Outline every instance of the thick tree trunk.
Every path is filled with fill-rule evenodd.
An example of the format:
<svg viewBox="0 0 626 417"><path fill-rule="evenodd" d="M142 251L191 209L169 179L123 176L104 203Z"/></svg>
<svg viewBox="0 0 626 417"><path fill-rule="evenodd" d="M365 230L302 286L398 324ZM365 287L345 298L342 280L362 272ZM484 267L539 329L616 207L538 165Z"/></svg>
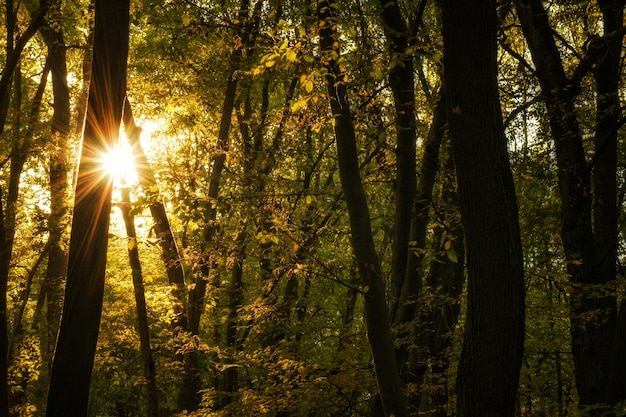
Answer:
<svg viewBox="0 0 626 417"><path fill-rule="evenodd" d="M142 271L138 248L137 238L134 220L131 210L130 191L125 186L122 190L122 202L121 209L128 238L128 255L132 273L132 277L137 314L137 328L140 338L140 345L142 358L144 365L144 375L147 382L146 386L147 392L147 408L149 417L158 417L159 413L158 400L158 394L156 382L155 365L150 344L149 328Z"/></svg>
<svg viewBox="0 0 626 417"><path fill-rule="evenodd" d="M386 416L404 417L408 415L395 357L386 301L386 291L372 235L368 205L360 174L355 133L344 77L337 61L339 56L338 41L334 17L336 5L333 0L319 0L318 5L319 30L322 66L327 70L326 83L334 125L340 177L350 220L352 252L356 258L365 301L365 314L368 336L373 356L378 386L383 409Z"/></svg>
<svg viewBox="0 0 626 417"><path fill-rule="evenodd" d="M443 5L444 81L448 112L448 125L453 147L460 199L461 214L465 232L468 255L468 304L464 339L457 380L457 412L462 417L513 417L523 349L525 312L522 250L514 185L509 163L497 85L496 39L497 24L496 2L480 0L460 2L445 0Z"/></svg>
<svg viewBox="0 0 626 417"><path fill-rule="evenodd" d="M619 89L622 59L621 54L623 43L623 36L617 36L607 41L605 55L594 69L596 85L596 123L594 143L595 152L594 181L594 234L602 282L611 283L616 279L618 239L617 163L618 147L618 128L621 115ZM624 354L626 347L626 301L622 300L615 324L615 333L606 343L608 350L606 356L608 375L605 402L612 406L626 400L626 358ZM603 18L603 31L606 36L623 29L624 9L626 2L622 0L598 0Z"/></svg>
<svg viewBox="0 0 626 417"><path fill-rule="evenodd" d="M112 186L112 180L104 175L94 161L117 141L126 91L126 74L129 28L129 0L96 0L94 43L94 61L82 150L77 180L70 246L64 308L51 373L47 410L47 417L85 416L87 412L89 389L102 307Z"/></svg>

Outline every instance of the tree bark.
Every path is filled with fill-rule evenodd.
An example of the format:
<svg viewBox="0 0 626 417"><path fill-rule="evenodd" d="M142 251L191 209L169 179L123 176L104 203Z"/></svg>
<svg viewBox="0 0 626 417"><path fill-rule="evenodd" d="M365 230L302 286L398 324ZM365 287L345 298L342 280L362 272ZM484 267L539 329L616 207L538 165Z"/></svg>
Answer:
<svg viewBox="0 0 626 417"><path fill-rule="evenodd" d="M394 98L396 134L396 179L395 188L396 200L391 272L391 304L390 309L392 316L396 311L399 298L400 299L404 281L407 277L407 259L412 211L416 189L416 144L417 140L416 127L413 55L406 50L410 45L410 35L398 2L393 0L380 0L383 27L391 57L390 64L389 83Z"/></svg>
<svg viewBox="0 0 626 417"><path fill-rule="evenodd" d="M360 174L355 133L344 76L337 61L339 57L338 36L336 31L335 10L337 6L333 0L319 0L318 5L319 33L322 65L326 70L326 83L334 125L340 177L350 219L351 241L353 252L356 258L365 302L365 314L368 337L373 356L377 382L385 416L404 417L408 415L395 357L386 301L386 293L379 262L372 235L368 205Z"/></svg>
<svg viewBox="0 0 626 417"><path fill-rule="evenodd" d="M496 48L497 18L495 1L474 0L460 3L452 0L443 0L444 81L448 112L448 126L452 141L460 199L461 214L466 238L468 270L468 302L465 332L457 379L457 413L463 417L498 417L513 416L523 350L525 313L522 251L516 198L512 174L510 169L498 94Z"/></svg>
<svg viewBox="0 0 626 417"><path fill-rule="evenodd" d="M147 382L146 386L147 392L147 408L149 417L158 417L159 413L158 400L158 394L156 382L155 365L150 344L149 326L148 321L142 270L138 249L138 245L134 219L131 209L130 190L125 186L122 190L122 200L121 209L128 239L128 255L132 273L132 277L137 314L137 328L140 338L140 345L142 358L144 365L144 375Z"/></svg>
<svg viewBox="0 0 626 417"><path fill-rule="evenodd" d="M155 233L158 238L161 251L161 257L164 263L168 277L168 281L171 286L171 299L174 315L171 325L174 332L189 331L189 323L186 308L186 287L184 270L182 260L172 232L164 203L158 194L158 187L154 173L150 166L140 141L142 129L136 125L130 102L127 97L125 101L123 119L125 128L125 132L132 149L140 185L149 198L149 208L154 224Z"/></svg>
<svg viewBox="0 0 626 417"><path fill-rule="evenodd" d="M68 166L67 155L68 147L67 142L70 129L70 95L67 83L66 46L60 26L56 25L43 27L41 31L48 48L48 59L52 76L53 92L53 114L51 130L54 144L49 163L50 195L49 237L49 249L45 283L47 299L47 358L52 358L62 309L63 285L67 271L67 254L64 241L66 237L64 232L68 219Z"/></svg>
<svg viewBox="0 0 626 417"><path fill-rule="evenodd" d="M104 287L109 219L111 204L112 179L102 175L96 162L98 157L115 143L118 138L126 89L126 72L129 30L129 0L96 0L93 68L83 142L76 187L64 306L51 373L47 410L47 417L85 416L87 412L89 389L100 321Z"/></svg>
<svg viewBox="0 0 626 417"><path fill-rule="evenodd" d="M442 185L442 205L438 227L433 240L437 254L431 262L425 284L424 295L431 303L425 303L426 311L418 324L417 337L414 343L428 353L423 357L411 358L412 367L416 369L415 361L419 361L419 370L429 363L427 389L421 391L420 415L431 417L447 417L448 396L449 388L448 375L450 363L450 349L453 345L453 333L458 322L460 311L460 298L465 280L464 269L465 257L464 234L459 215L458 193L456 189L456 178L452 155L449 155L444 163Z"/></svg>
<svg viewBox="0 0 626 417"><path fill-rule="evenodd" d="M613 343L621 341L621 336L615 339L617 306L615 295L611 294L615 279L617 230L616 177L617 118L620 110L617 93L624 1L599 1L605 21L605 38L591 39L586 52L570 78L566 76L562 60L555 42L547 14L540 0L517 0L516 6L517 13L536 68L536 74L545 101L556 152L561 206L561 237L567 265L567 273L572 284L570 299L571 336L577 388L580 408L614 401L607 398L609 380L611 372L623 372L625 364L620 354L613 358ZM597 112L594 160L588 163L583 145L583 137L575 111L575 99L579 91L581 78L594 66L597 79ZM625 393L620 389L622 399L626 398ZM589 175L594 168L593 178Z"/></svg>
<svg viewBox="0 0 626 417"><path fill-rule="evenodd" d="M619 90L623 36L617 36L607 41L604 58L593 69L596 85L596 122L594 142L595 160L593 181L594 185L594 233L602 282L613 283L617 279L618 219L617 181L618 129L621 114ZM623 353L626 348L626 302L622 299L616 319L614 333L607 342L608 350L606 360L609 374L604 402L613 406L626 399L626 359ZM623 29L624 9L626 2L622 0L597 0L602 13L604 37Z"/></svg>

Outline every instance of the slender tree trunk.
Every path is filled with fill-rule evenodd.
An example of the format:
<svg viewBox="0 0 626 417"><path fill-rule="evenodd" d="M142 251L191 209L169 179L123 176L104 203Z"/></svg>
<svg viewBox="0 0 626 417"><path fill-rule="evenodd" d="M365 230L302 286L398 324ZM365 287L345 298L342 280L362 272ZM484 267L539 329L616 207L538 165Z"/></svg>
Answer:
<svg viewBox="0 0 626 417"><path fill-rule="evenodd" d="M398 307L397 303L401 296L404 281L407 277L407 259L412 211L416 189L416 144L417 140L416 127L413 54L407 52L410 42L410 35L398 2L393 0L380 0L381 16L389 50L391 55L389 81L394 99L396 134L396 159L397 175L395 185L396 200L394 230L391 272L391 305L390 310L393 317Z"/></svg>
<svg viewBox="0 0 626 417"><path fill-rule="evenodd" d="M205 223L203 257L201 268L201 273L197 274L195 284L189 292L188 312L190 320L189 329L192 335L198 335L200 319L204 308L204 299L209 276L210 262L208 253L215 237L216 228L214 223L217 217L217 201L221 186L221 180L226 160L226 155L230 147L230 132L238 82L237 77L244 51L251 46L251 36L255 25L254 21L250 16L250 0L241 0L238 16L238 20L242 23L242 29L238 30L237 36L241 39L241 45L236 46L231 53L230 58L229 69L217 138L216 153L211 159L211 170L207 195L210 203L205 209L204 219ZM178 411L184 410L193 411L197 409L200 401L198 391L200 387L197 365L196 351L191 351L185 354L183 377L183 383L178 402ZM259 11L264 1L259 0L254 7L255 11Z"/></svg>
<svg viewBox="0 0 626 417"><path fill-rule="evenodd" d="M443 0L444 81L448 112L448 125L453 147L460 199L460 204L468 254L468 304L464 339L457 380L457 411L460 417L513 417L523 350L525 310L522 249L514 184L509 162L498 93L496 49L497 18L495 1L476 0L461 2Z"/></svg>
<svg viewBox="0 0 626 417"><path fill-rule="evenodd" d="M337 59L339 55L338 40L334 19L336 5L333 0L319 0L318 5L319 31L322 64L327 71L326 82L334 124L340 178L349 213L351 233L351 244L356 258L365 301L365 316L369 341L372 351L382 406L386 416L404 417L408 415L395 357L386 301L385 287L372 235L368 205L360 174L355 133L347 92L347 88Z"/></svg>
<svg viewBox="0 0 626 417"><path fill-rule="evenodd" d="M465 252L463 229L458 215L459 211L458 194L456 188L456 179L452 155L449 155L443 169L442 192L443 207L440 212L440 223L433 240L436 246L437 254L431 263L425 284L424 296L431 302L424 303L427 310L418 325L417 337L414 343L427 351L427 358L415 358L420 362L420 368L424 367L424 359L431 364L429 371L429 389L421 391L420 414L431 417L446 417L450 386L448 379L450 360L450 349L453 344L453 332L458 322L460 311L460 298L465 280L464 270Z"/></svg>
<svg viewBox="0 0 626 417"><path fill-rule="evenodd" d="M6 295L8 280L10 259L11 253L8 247L7 236L7 232L4 221L0 221L0 226L0 319L0 413L9 416L9 410L8 368L8 350L9 342L8 337L7 314L7 300ZM0 188L0 220L4 219L4 211L2 197L2 191Z"/></svg>
<svg viewBox="0 0 626 417"><path fill-rule="evenodd" d="M68 145L68 138L70 127L70 95L67 83L66 52L66 46L60 26L47 26L42 29L42 33L48 48L48 59L52 75L53 93L53 116L51 130L54 144L49 163L50 193L49 242L50 246L49 250L45 284L47 299L47 358L52 358L62 309L63 285L67 271L67 253L65 249L65 231L68 220L68 198L67 193L68 185L68 163L67 159Z"/></svg>
<svg viewBox="0 0 626 417"><path fill-rule="evenodd" d="M415 319L419 316L418 312L428 307L419 305L419 298L422 292L426 249L427 234L436 176L439 169L439 153L444 134L446 122L446 109L443 94L435 108L429 132L425 143L418 183L413 205L411 222L409 230L409 240L411 244L406 252L406 263L405 274L395 306L395 313L392 312L392 324L397 332L395 344L397 361L400 371L404 386L410 385L409 407L417 410L420 406L420 390L427 367L422 345L414 343L415 333Z"/></svg>
<svg viewBox="0 0 626 417"><path fill-rule="evenodd" d="M86 416L91 376L99 328L103 296L109 220L111 205L112 179L101 173L94 161L117 141L122 117L126 87L126 74L129 28L129 0L96 0L94 39L94 61L83 143L76 188L64 306L51 373L47 410L47 417Z"/></svg>
<svg viewBox="0 0 626 417"><path fill-rule="evenodd" d="M10 101L9 97L10 93L10 89L13 73L19 64L21 55L24 48L29 41L44 23L44 19L48 6L48 1L44 0L40 0L38 10L33 14L30 22L26 29L14 40L17 18L17 10L15 10L13 1L8 0L4 2L6 6L7 38L7 55L4 67L0 76L0 135L4 132Z"/></svg>
<svg viewBox="0 0 626 417"><path fill-rule="evenodd" d="M137 327L140 338L140 344L142 357L144 365L144 375L147 382L146 386L147 392L147 408L149 417L158 417L159 413L158 400L158 395L155 372L155 365L150 344L149 326L148 321L142 270L138 249L137 237L135 228L134 217L131 212L130 190L125 186L122 190L122 202L121 209L128 238L128 250L129 260L132 272L132 277L137 314Z"/></svg>
<svg viewBox="0 0 626 417"><path fill-rule="evenodd" d="M235 355L240 349L238 333L239 323L239 312L243 303L243 264L245 256L247 235L245 223L235 239L235 246L233 255L234 261L231 280L228 290L229 296L229 305L226 320L226 328L225 341L226 347L231 355ZM239 374L237 366L230 366L225 371L223 382L223 389L226 395L223 399L223 406L231 403L238 388L239 380L238 382Z"/></svg>
<svg viewBox="0 0 626 417"><path fill-rule="evenodd" d="M172 321L172 330L177 331L188 331L189 325L186 309L186 288L184 270L182 260L172 232L164 203L158 194L156 179L148 161L140 141L142 129L136 125L129 100L126 98L125 102L123 119L128 140L131 145L141 187L150 198L149 209L154 222L154 228L161 250L161 257L165 265L169 283L172 287L171 298L174 314Z"/></svg>

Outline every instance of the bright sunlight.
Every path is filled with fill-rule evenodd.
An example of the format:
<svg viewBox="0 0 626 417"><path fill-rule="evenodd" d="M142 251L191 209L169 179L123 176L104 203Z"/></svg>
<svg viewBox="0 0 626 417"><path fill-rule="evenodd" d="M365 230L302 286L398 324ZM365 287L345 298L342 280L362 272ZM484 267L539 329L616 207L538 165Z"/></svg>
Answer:
<svg viewBox="0 0 626 417"><path fill-rule="evenodd" d="M120 138L117 145L108 150L108 152L104 153L100 159L100 164L104 172L108 175L112 176L115 183L119 185L128 185L137 183L138 179L134 160L131 148L124 136Z"/></svg>

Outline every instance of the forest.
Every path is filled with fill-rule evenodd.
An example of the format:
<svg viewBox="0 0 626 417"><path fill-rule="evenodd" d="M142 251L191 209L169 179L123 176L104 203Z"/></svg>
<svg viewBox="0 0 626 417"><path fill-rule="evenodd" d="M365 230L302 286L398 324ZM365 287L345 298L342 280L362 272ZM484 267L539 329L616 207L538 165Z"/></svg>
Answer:
<svg viewBox="0 0 626 417"><path fill-rule="evenodd" d="M237 416L304 417L626 417L626 173L624 0L8 0L1 6L4 23L0 49L0 416L95 417Z"/></svg>

